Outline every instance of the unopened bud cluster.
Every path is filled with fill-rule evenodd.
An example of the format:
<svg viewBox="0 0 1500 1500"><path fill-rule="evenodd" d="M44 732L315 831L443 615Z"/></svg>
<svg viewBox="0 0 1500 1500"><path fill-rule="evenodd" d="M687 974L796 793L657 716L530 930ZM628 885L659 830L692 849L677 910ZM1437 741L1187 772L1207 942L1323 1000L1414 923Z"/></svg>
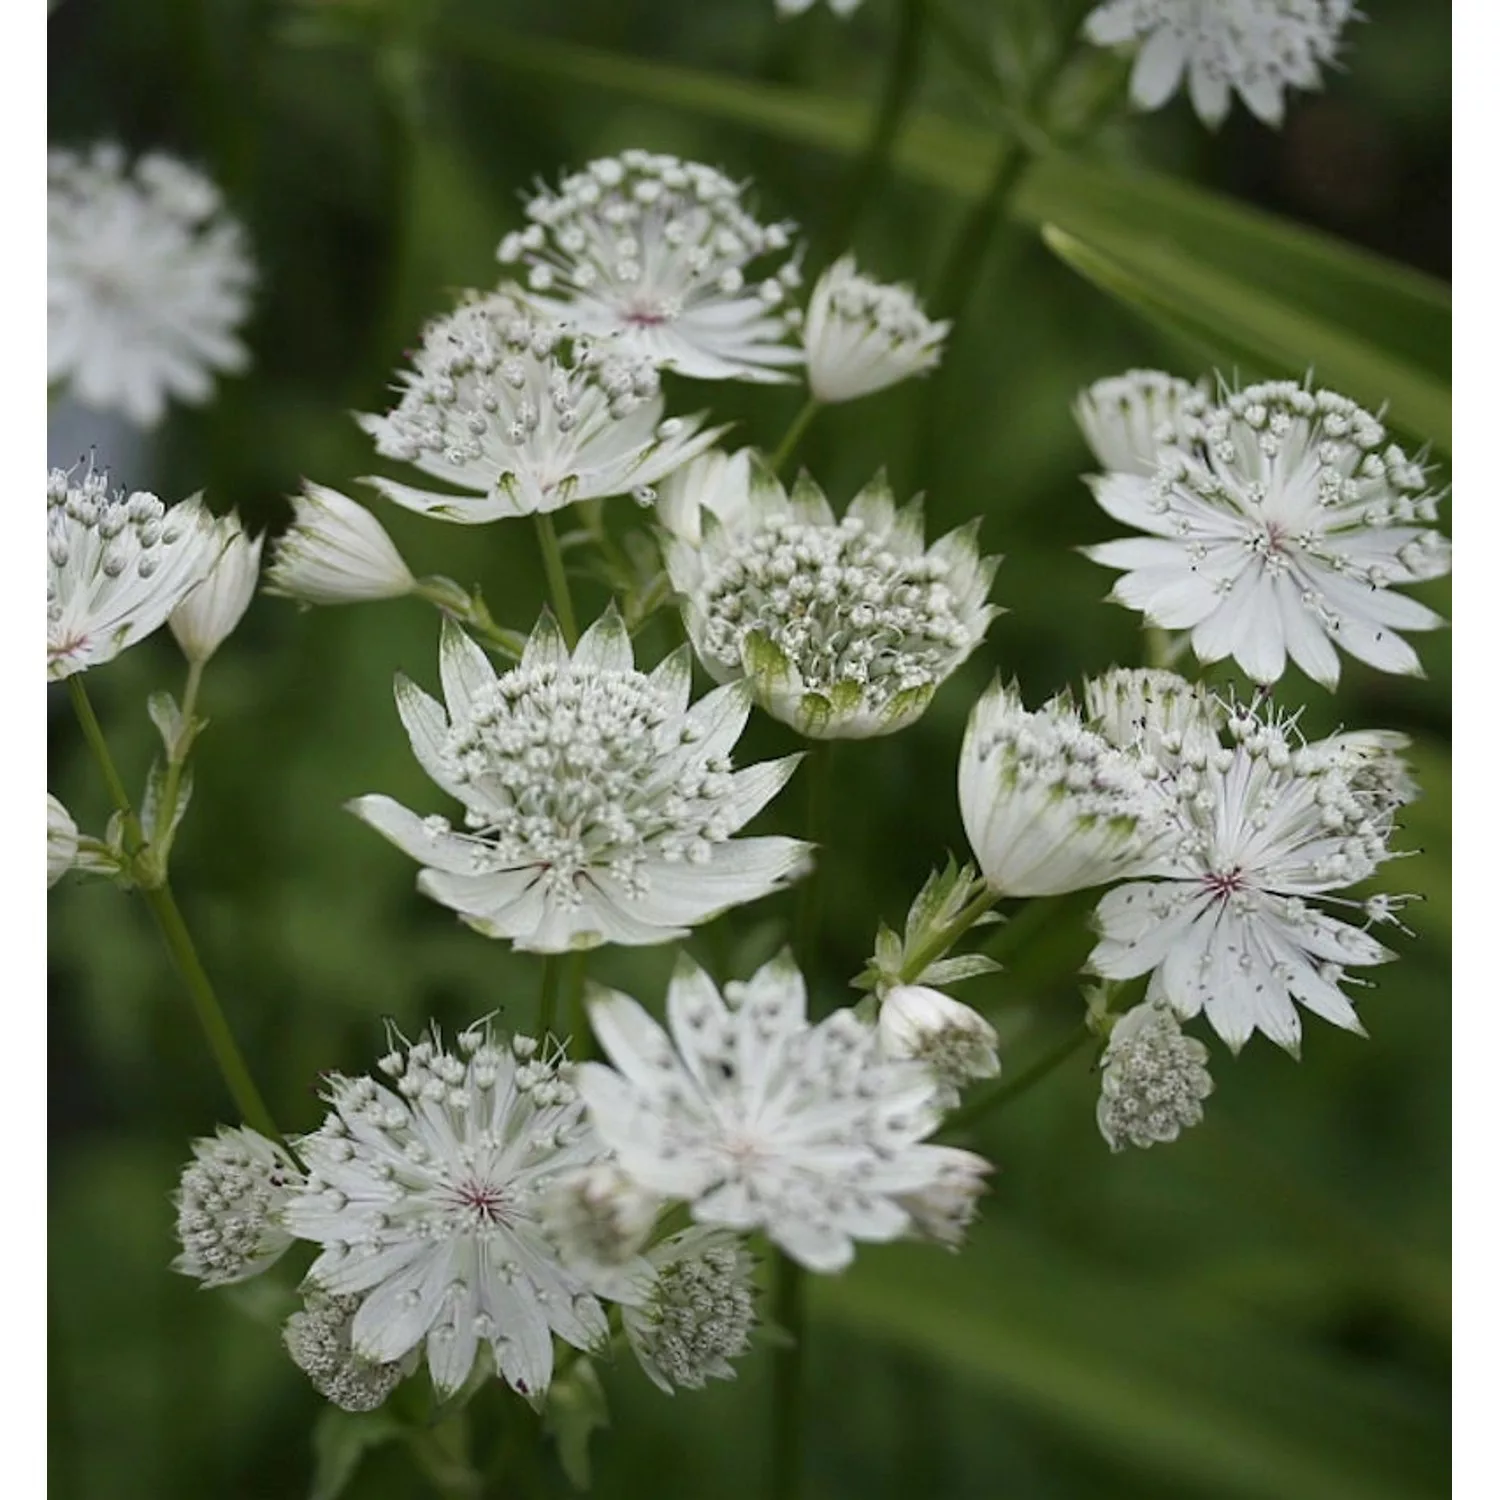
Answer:
<svg viewBox="0 0 1500 1500"><path fill-rule="evenodd" d="M217 1137L194 1142L194 1160L184 1169L176 1199L178 1236L183 1248L172 1267L210 1286L231 1284L259 1273L281 1256L293 1238L282 1226L280 1215L300 1178L284 1150L249 1128L221 1128Z"/></svg>
<svg viewBox="0 0 1500 1500"><path fill-rule="evenodd" d="M307 1296L304 1308L290 1316L283 1331L283 1342L293 1362L306 1374L316 1390L336 1406L350 1412L367 1412L381 1405L404 1376L403 1363L366 1361L353 1352L350 1329L362 1299L351 1295L328 1295L313 1289Z"/></svg>
<svg viewBox="0 0 1500 1500"><path fill-rule="evenodd" d="M1170 1007L1157 1001L1139 1005L1116 1022L1102 1061L1101 1092L1096 1118L1105 1141L1117 1152L1128 1146L1143 1148L1175 1140L1183 1130L1199 1123L1203 1117L1203 1103L1214 1087L1207 1068L1208 1050L1201 1042L1185 1034Z"/></svg>

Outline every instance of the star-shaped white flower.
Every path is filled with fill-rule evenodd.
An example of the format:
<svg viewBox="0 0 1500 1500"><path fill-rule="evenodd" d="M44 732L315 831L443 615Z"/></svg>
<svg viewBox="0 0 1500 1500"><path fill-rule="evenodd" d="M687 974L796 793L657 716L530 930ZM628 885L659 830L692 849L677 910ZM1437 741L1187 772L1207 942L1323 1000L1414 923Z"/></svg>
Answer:
<svg viewBox="0 0 1500 1500"><path fill-rule="evenodd" d="M402 677L396 684L397 705L417 758L430 778L467 808L461 833L440 817L422 818L385 796L360 797L350 808L424 866L418 886L486 935L510 939L520 948L548 953L612 943L643 945L669 941L732 906L759 899L804 871L809 846L788 837L731 837L781 789L797 764L797 756L734 770L729 757L749 715L749 691L740 684L718 689L689 708L690 664L685 648L670 656L650 675L635 670L626 628L613 608L587 631L570 657L550 614L535 628L518 667L498 675L483 651L456 626L445 622L440 652L446 709Z"/></svg>

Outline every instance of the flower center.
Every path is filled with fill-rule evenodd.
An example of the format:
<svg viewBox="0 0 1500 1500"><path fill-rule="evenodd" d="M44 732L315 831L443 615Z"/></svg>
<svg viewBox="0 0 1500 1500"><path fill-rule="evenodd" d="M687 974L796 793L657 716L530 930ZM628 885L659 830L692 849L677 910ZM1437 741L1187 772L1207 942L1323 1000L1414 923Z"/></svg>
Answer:
<svg viewBox="0 0 1500 1500"><path fill-rule="evenodd" d="M1216 899L1226 901L1232 896L1248 887L1244 872L1237 866L1227 871L1210 871L1201 877L1204 888Z"/></svg>
<svg viewBox="0 0 1500 1500"><path fill-rule="evenodd" d="M467 1178L458 1183L452 1190L452 1203L461 1215L467 1217L475 1228L492 1227L508 1222L510 1205L508 1197L503 1188L482 1178Z"/></svg>

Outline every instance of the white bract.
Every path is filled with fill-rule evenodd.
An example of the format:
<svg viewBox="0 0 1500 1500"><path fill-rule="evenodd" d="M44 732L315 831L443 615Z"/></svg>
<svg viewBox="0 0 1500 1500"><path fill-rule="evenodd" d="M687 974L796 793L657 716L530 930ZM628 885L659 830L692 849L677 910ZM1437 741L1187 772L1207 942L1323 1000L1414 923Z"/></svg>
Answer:
<svg viewBox="0 0 1500 1500"><path fill-rule="evenodd" d="M251 541L246 535L236 512L217 523L221 550L205 578L173 610L167 623L189 663L206 663L238 625L250 603L258 578L264 534Z"/></svg>
<svg viewBox="0 0 1500 1500"><path fill-rule="evenodd" d="M1208 409L1209 401L1202 387L1157 370L1139 369L1096 381L1079 394L1072 411L1093 453L1107 471L1149 476L1155 472L1158 454L1164 445L1180 442L1197 430L1197 424Z"/></svg>
<svg viewBox="0 0 1500 1500"><path fill-rule="evenodd" d="M994 1077L1001 1071L995 1030L977 1011L928 986L900 985L888 990L881 1002L878 1021L879 1032L887 1057L916 1059L929 1069L938 1085L939 1107L950 1108L958 1102L960 1089L974 1080Z"/></svg>
<svg viewBox="0 0 1500 1500"><path fill-rule="evenodd" d="M1323 69L1335 62L1342 29L1355 12L1353 0L1105 0L1085 19L1084 36L1099 47L1140 42L1130 81L1131 100L1141 109L1157 109L1179 90L1185 74L1193 108L1206 125L1217 126L1225 120L1236 92L1259 119L1272 127L1282 124L1286 89L1317 90Z"/></svg>
<svg viewBox="0 0 1500 1500"><path fill-rule="evenodd" d="M160 419L170 398L200 404L211 396L214 371L239 371L248 363L248 352L235 334L248 312L254 272L239 225L223 212L219 192L205 176L161 152L142 156L130 170L119 147L101 144L86 154L54 149L48 159L48 380L63 383L84 406L119 411L136 424L150 427Z"/></svg>
<svg viewBox="0 0 1500 1500"><path fill-rule="evenodd" d="M107 474L90 469L76 481L65 471L52 470L47 482L48 608L48 680L57 680L104 663L159 628L182 599L207 575L224 543L215 523L197 495L168 509L154 494L109 492Z"/></svg>
<svg viewBox="0 0 1500 1500"><path fill-rule="evenodd" d="M276 539L266 574L266 591L312 604L332 605L400 597L413 592L416 582L387 533L370 511L342 493L324 486L305 481L302 493L292 498L293 514L291 526Z"/></svg>
<svg viewBox="0 0 1500 1500"><path fill-rule="evenodd" d="M760 464L759 456L748 447L729 454L717 448L704 452L675 471L658 486L655 505L657 522L669 532L696 546L702 542L705 514L712 515L720 525L732 524L749 509L752 481Z"/></svg>
<svg viewBox="0 0 1500 1500"><path fill-rule="evenodd" d="M667 991L669 1037L636 1001L620 993L602 992L588 1006L593 1031L613 1065L581 1064L577 1081L596 1128L622 1169L649 1191L687 1203L695 1222L746 1232L757 1228L807 1269L831 1273L851 1263L856 1241L887 1241L918 1229L918 1219L902 1200L949 1185L958 1157L972 1165L972 1182L986 1167L981 1158L921 1142L939 1124L935 1082L926 1067L885 1057L877 1033L845 1008L810 1026L803 978L785 953L743 983L730 983L722 996L709 977L684 956Z"/></svg>
<svg viewBox="0 0 1500 1500"><path fill-rule="evenodd" d="M74 864L78 849L78 831L74 821L64 805L50 791L47 795L47 884L50 889Z"/></svg>
<svg viewBox="0 0 1500 1500"><path fill-rule="evenodd" d="M1435 612L1395 591L1394 586L1442 576L1451 566L1451 545L1434 529L1439 497L1429 489L1423 467L1390 441L1377 418L1338 394L1275 381L1228 395L1205 416L1193 440L1161 448L1153 474L1111 473L1091 481L1096 500L1110 516L1149 535L1084 548L1090 559L1123 571L1110 596L1164 629L1190 630L1193 650L1204 663L1231 656L1257 683L1274 683L1284 672L1288 656L1313 680L1333 688L1341 672L1335 645L1381 671L1420 675L1420 662L1398 631L1432 629L1444 623Z"/></svg>
<svg viewBox="0 0 1500 1500"><path fill-rule="evenodd" d="M1382 897L1362 905L1332 894L1367 879L1389 855L1394 814L1415 790L1395 751L1405 740L1390 734L1352 734L1301 746L1290 723L1237 706L1228 714L1227 743L1186 743L1179 755L1152 755L1152 788L1172 821L1173 833L1138 870L1156 878L1130 881L1106 894L1094 919L1102 938L1089 957L1094 972L1116 980L1152 973L1147 998L1164 998L1184 1019L1203 1013L1220 1036L1235 1050L1258 1029L1292 1052L1300 1045L1299 1004L1350 1031L1363 1029L1340 986L1347 967L1382 963L1394 956L1364 928L1393 914L1396 901ZM1339 919L1323 908L1333 903L1367 917L1362 928Z"/></svg>
<svg viewBox="0 0 1500 1500"><path fill-rule="evenodd" d="M490 1347L498 1374L522 1395L539 1396L552 1380L554 1334L580 1350L599 1347L609 1330L599 1303L558 1259L538 1223L538 1201L554 1178L602 1155L559 1055L548 1056L528 1037L504 1038L478 1027L462 1033L450 1051L435 1033L414 1044L395 1044L379 1066L391 1083L334 1075L327 1083L329 1114L321 1128L296 1142L309 1173L283 1211L290 1232L323 1248L308 1272L308 1284L330 1295L361 1297L348 1330L352 1355L370 1364L396 1363L421 1346L437 1392L448 1396L465 1383L481 1343Z"/></svg>
<svg viewBox="0 0 1500 1500"><path fill-rule="evenodd" d="M247 1280L272 1266L293 1242L282 1223L281 1214L301 1178L286 1151L248 1127L221 1127L216 1137L194 1141L194 1160L184 1169L175 1199L181 1254L172 1262L172 1269L200 1280L208 1288Z"/></svg>
<svg viewBox="0 0 1500 1500"><path fill-rule="evenodd" d="M626 628L613 608L568 652L550 614L534 630L518 667L499 676L482 650L455 625L444 623L440 670L447 710L402 677L396 684L397 705L418 760L432 780L466 806L463 833L440 817L421 817L382 795L359 798L350 808L424 866L418 887L481 932L532 951L557 952L607 943L638 945L668 942L729 907L759 899L804 872L808 845L786 837L732 838L781 788L796 766L797 756L734 770L730 756L749 714L749 693L742 685L720 688L689 708L690 662L684 647L648 675L635 670Z"/></svg>
<svg viewBox="0 0 1500 1500"><path fill-rule="evenodd" d="M1101 1092L1095 1116L1102 1135L1112 1150L1118 1152L1128 1145L1143 1148L1176 1140L1182 1130L1200 1123L1203 1117L1202 1101L1212 1092L1213 1083L1207 1068L1208 1048L1183 1032L1178 1018L1169 1006L1158 1001L1140 1004L1116 1020L1101 1062Z"/></svg>
<svg viewBox="0 0 1500 1500"><path fill-rule="evenodd" d="M503 291L466 300L453 313L430 323L402 381L401 400L388 415L358 417L382 456L410 463L424 474L466 493L432 491L377 477L365 481L396 503L442 520L470 524L558 509L572 502L635 493L649 500L648 488L714 442L720 430L702 430L702 417L665 419L658 370L622 341L588 337L544 320Z"/></svg>
<svg viewBox="0 0 1500 1500"><path fill-rule="evenodd" d="M972 711L959 759L959 803L964 826L979 866L990 886L1004 896L1025 897L1052 895L1109 882L1135 867L1161 832L1165 816L1136 763L1083 721L1065 693L1035 712L1027 711L1016 687L995 682Z"/></svg>
<svg viewBox="0 0 1500 1500"><path fill-rule="evenodd" d="M748 1352L755 1320L754 1260L737 1237L721 1230L692 1227L658 1244L648 1252L646 1291L621 1303L622 1324L631 1348L649 1379L669 1395L677 1388L701 1388L710 1379L732 1379L736 1375L732 1362Z"/></svg>
<svg viewBox="0 0 1500 1500"><path fill-rule="evenodd" d="M940 683L976 649L997 609L985 602L999 559L979 556L976 520L924 549L922 512L917 500L898 511L883 474L866 486L839 520L818 486L804 475L789 495L767 472L752 476L749 507L719 525L704 515L702 541L669 535L662 546L668 575L682 597L685 623L697 655L711 675L721 682L748 676L762 708L812 738L863 738L895 732L920 718Z"/></svg>
<svg viewBox="0 0 1500 1500"><path fill-rule="evenodd" d="M827 268L814 287L803 332L809 389L816 400L825 403L845 402L880 390L937 367L950 324L929 319L909 287L881 283L859 273L853 257L846 255Z"/></svg>
<svg viewBox="0 0 1500 1500"><path fill-rule="evenodd" d="M502 264L526 266L530 301L548 315L587 335L615 337L635 356L693 378L780 381L801 356L787 341L798 314L786 298L801 281L795 258L787 258L795 226L785 223L762 225L740 205L742 187L711 166L630 149L618 157L601 159L564 178L556 191L543 189L526 204L528 228L506 235L497 252ZM768 272L764 262L783 256L782 263Z"/></svg>
<svg viewBox="0 0 1500 1500"><path fill-rule="evenodd" d="M315 1389L334 1405L351 1412L371 1411L381 1405L407 1372L404 1361L377 1363L362 1359L352 1351L351 1330L361 1299L353 1295L331 1296L314 1289L308 1291L303 1309L291 1315L283 1329L283 1342L292 1361L308 1376Z"/></svg>

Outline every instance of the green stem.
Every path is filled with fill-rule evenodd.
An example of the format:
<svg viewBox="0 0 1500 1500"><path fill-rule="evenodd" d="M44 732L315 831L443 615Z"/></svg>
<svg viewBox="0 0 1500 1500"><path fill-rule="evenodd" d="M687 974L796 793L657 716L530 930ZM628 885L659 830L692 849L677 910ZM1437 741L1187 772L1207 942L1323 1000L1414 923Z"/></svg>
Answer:
<svg viewBox="0 0 1500 1500"><path fill-rule="evenodd" d="M203 668L203 662L194 661L189 664L179 718L179 732L169 752L159 813L155 825L159 833L154 842L153 853L163 873L167 870L175 822L176 803L180 792L181 778L195 737L193 723Z"/></svg>
<svg viewBox="0 0 1500 1500"><path fill-rule="evenodd" d="M810 396L795 416L770 460L770 467L773 474L779 474L791 456L798 443L820 408L821 404L815 397Z"/></svg>
<svg viewBox="0 0 1500 1500"><path fill-rule="evenodd" d="M818 944L826 866L826 847L831 807L829 793L833 755L833 741L816 741L809 754L806 775L807 799L806 836L816 849L812 871L805 877L800 890L793 933L793 950L804 976L810 982L818 957Z"/></svg>
<svg viewBox="0 0 1500 1500"><path fill-rule="evenodd" d="M554 954L546 954L543 959L540 996L536 1029L538 1041L543 1041L549 1032L555 1032L557 1021L557 1005L561 973L560 959Z"/></svg>
<svg viewBox="0 0 1500 1500"><path fill-rule="evenodd" d="M536 529L553 609L567 645L571 651L578 638L578 625L556 530L550 513L538 512L535 516Z"/></svg>
<svg viewBox="0 0 1500 1500"><path fill-rule="evenodd" d="M239 1049L165 877L157 887L140 887L185 987L223 1079L245 1123L290 1150L260 1094ZM111 795L123 819L132 854L139 852L144 841L141 827L109 750L79 673L68 679L69 691L78 719Z"/></svg>
<svg viewBox="0 0 1500 1500"><path fill-rule="evenodd" d="M587 971L587 951L578 951L568 955L566 967L565 1004L572 1039L571 1056L574 1061L587 1060L592 1054L592 1039L584 1000Z"/></svg>
<svg viewBox="0 0 1500 1500"><path fill-rule="evenodd" d="M831 256L840 253L849 243L865 210L889 170L893 148L902 122L915 94L926 35L928 0L900 0L900 11L895 42L877 111L862 155L855 168L845 201L826 240Z"/></svg>
<svg viewBox="0 0 1500 1500"><path fill-rule="evenodd" d="M949 1115L944 1123L942 1134L948 1135L971 1126L981 1119L1004 1108L1050 1075L1079 1050L1094 1034L1084 1023L1068 1032L1060 1042L1013 1078L999 1084Z"/></svg>
<svg viewBox="0 0 1500 1500"><path fill-rule="evenodd" d="M1000 893L986 885L981 888L958 913L953 920L925 943L913 951L902 973L903 982L912 983L933 963L946 954L963 935L999 901Z"/></svg>
<svg viewBox="0 0 1500 1500"><path fill-rule="evenodd" d="M773 1413L770 1500L795 1500L800 1492L802 1463L803 1347L805 1335L803 1268L783 1253L777 1253L773 1319L789 1341L775 1347L772 1365L772 1391Z"/></svg>

